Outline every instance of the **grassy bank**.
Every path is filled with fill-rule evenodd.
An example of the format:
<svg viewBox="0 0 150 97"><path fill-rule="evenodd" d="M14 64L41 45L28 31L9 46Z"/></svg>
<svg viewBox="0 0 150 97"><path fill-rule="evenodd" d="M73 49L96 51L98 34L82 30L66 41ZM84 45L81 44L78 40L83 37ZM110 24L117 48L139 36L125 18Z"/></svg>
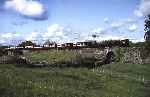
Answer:
<svg viewBox="0 0 150 97"><path fill-rule="evenodd" d="M11 64L1 64L0 67L0 97L149 97L150 95L149 90L150 92L150 87L146 87L145 84L146 80L150 80L150 65L142 65L122 64L112 64L105 66L99 67L94 69L80 68L52 68L48 67L44 68L34 68L16 67L15 65ZM143 80L144 77L144 81Z"/></svg>
<svg viewBox="0 0 150 97"><path fill-rule="evenodd" d="M42 62L44 61L48 63L49 65L62 66L67 67L64 65L69 65L73 67L76 65L78 66L85 67L91 66L94 65L95 60L94 57L88 57L84 55L81 55L78 51L72 50L48 50L50 51L45 51L35 52L25 53L25 57L31 61L32 62Z"/></svg>

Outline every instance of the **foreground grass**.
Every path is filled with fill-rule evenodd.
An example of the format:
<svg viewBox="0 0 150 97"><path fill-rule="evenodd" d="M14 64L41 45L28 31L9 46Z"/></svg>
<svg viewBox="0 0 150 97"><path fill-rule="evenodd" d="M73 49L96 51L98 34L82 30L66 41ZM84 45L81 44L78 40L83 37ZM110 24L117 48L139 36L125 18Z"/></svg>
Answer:
<svg viewBox="0 0 150 97"><path fill-rule="evenodd" d="M150 65L143 65L121 64L112 64L92 69L82 68L35 68L15 67L17 66L10 64L11 65L2 64L4 65L0 65L0 97L150 97L150 88L144 86L144 81L146 80L150 80Z"/></svg>

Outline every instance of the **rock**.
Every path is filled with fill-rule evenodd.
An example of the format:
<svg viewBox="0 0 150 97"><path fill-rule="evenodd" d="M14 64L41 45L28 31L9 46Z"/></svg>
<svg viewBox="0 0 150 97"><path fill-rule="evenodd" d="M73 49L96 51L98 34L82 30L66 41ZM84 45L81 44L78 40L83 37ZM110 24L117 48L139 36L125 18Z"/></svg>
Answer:
<svg viewBox="0 0 150 97"><path fill-rule="evenodd" d="M142 64L142 62L141 53L139 48L126 48L125 51L123 61L123 63L129 63L138 64Z"/></svg>
<svg viewBox="0 0 150 97"><path fill-rule="evenodd" d="M22 65L28 64L27 60L23 58L18 58L16 61L17 64L24 64Z"/></svg>
<svg viewBox="0 0 150 97"><path fill-rule="evenodd" d="M114 52L110 50L107 52L105 50L103 51L99 51L95 53L96 63L95 61L95 66L100 66L106 64L108 64L114 61L115 60L115 56Z"/></svg>
<svg viewBox="0 0 150 97"><path fill-rule="evenodd" d="M106 55L105 63L108 64L114 61L114 58L115 56L113 51L109 51Z"/></svg>

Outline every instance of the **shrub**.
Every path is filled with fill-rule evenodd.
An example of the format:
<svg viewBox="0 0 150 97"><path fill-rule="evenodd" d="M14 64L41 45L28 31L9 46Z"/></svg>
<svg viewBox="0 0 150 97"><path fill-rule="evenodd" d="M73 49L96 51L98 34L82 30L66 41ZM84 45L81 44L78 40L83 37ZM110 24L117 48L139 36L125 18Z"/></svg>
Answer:
<svg viewBox="0 0 150 97"><path fill-rule="evenodd" d="M3 56L4 54L4 48L0 47L0 56Z"/></svg>
<svg viewBox="0 0 150 97"><path fill-rule="evenodd" d="M123 49L121 47L117 47L119 48L116 48L115 53L116 56L115 61L117 62L121 62L124 55L123 53Z"/></svg>

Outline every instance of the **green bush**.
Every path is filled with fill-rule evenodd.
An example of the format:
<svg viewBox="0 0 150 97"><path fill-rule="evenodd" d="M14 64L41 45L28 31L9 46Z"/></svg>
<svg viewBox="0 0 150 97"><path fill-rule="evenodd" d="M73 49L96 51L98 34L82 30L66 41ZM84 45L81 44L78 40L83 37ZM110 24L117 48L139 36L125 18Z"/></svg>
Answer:
<svg viewBox="0 0 150 97"><path fill-rule="evenodd" d="M115 57L116 55L115 60L117 62L121 62L124 55L123 52L124 54L123 49L124 48L119 47L117 49L116 47L115 53Z"/></svg>
<svg viewBox="0 0 150 97"><path fill-rule="evenodd" d="M146 59L149 55L150 57L150 42L146 41L142 44L144 45L140 47L141 55L142 59Z"/></svg>
<svg viewBox="0 0 150 97"><path fill-rule="evenodd" d="M1 46L0 48L0 56L3 56L4 54L4 50Z"/></svg>
<svg viewBox="0 0 150 97"><path fill-rule="evenodd" d="M0 56L6 55L7 53L5 49L6 48L8 48L8 46L0 46Z"/></svg>

